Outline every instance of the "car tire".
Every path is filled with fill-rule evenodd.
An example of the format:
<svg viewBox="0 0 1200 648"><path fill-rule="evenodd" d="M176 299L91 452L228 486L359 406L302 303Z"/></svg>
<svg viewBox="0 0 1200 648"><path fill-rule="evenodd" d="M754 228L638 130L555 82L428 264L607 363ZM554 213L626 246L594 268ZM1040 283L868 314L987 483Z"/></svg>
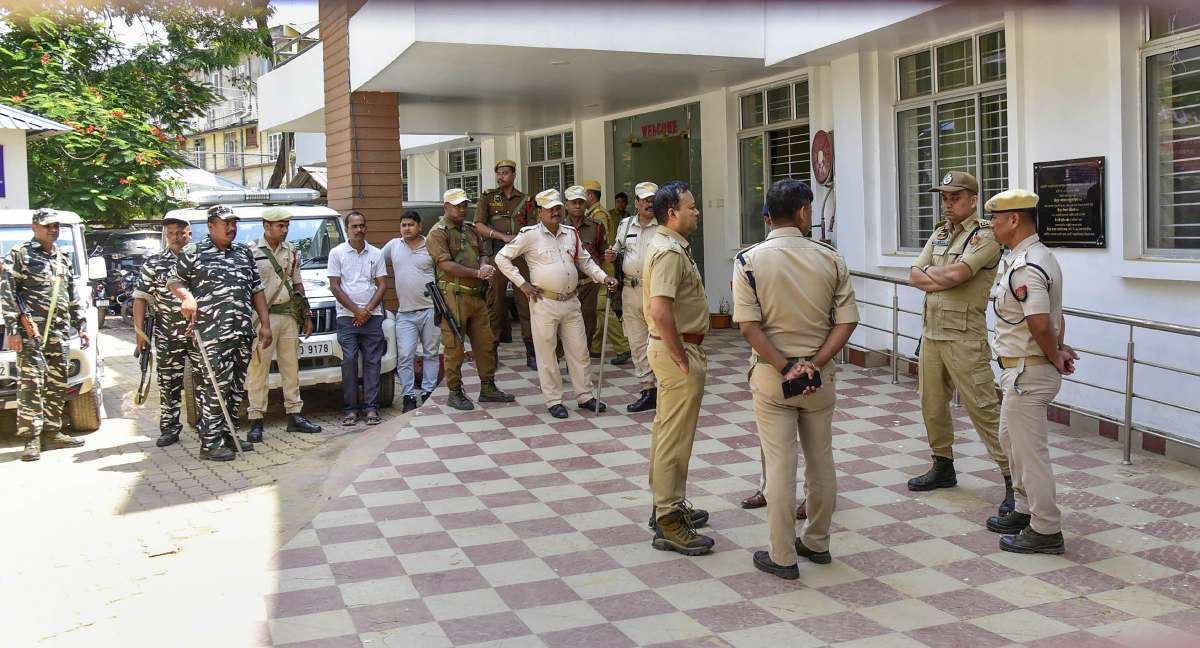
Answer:
<svg viewBox="0 0 1200 648"><path fill-rule="evenodd" d="M392 407L395 400L396 373L394 370L380 375L380 382L378 398L378 405L385 408Z"/></svg>
<svg viewBox="0 0 1200 648"><path fill-rule="evenodd" d="M94 385L93 389L86 393L80 395L67 403L67 415L70 426L76 432L93 432L100 428L102 420L101 414L102 400L102 395L99 385Z"/></svg>

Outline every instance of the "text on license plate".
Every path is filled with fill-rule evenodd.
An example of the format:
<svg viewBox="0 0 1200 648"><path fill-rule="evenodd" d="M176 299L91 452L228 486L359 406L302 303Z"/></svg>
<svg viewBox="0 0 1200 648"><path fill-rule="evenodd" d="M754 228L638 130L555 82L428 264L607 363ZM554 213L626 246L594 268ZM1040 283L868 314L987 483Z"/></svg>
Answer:
<svg viewBox="0 0 1200 648"><path fill-rule="evenodd" d="M300 344L299 357L316 357L332 355L332 342L328 341L320 342L303 342Z"/></svg>

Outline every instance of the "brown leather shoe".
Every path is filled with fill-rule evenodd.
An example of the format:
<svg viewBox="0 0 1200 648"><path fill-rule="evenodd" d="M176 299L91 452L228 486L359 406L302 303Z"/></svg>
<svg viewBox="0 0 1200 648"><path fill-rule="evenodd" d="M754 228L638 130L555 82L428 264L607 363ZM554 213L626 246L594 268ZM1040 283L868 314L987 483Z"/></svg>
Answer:
<svg viewBox="0 0 1200 648"><path fill-rule="evenodd" d="M806 499L802 499L798 505L796 512L796 516L797 520L806 520L808 516L806 510Z"/></svg>
<svg viewBox="0 0 1200 648"><path fill-rule="evenodd" d="M764 507L767 503L762 491L756 491L754 494L746 498L741 501L741 507L744 509L755 509Z"/></svg>

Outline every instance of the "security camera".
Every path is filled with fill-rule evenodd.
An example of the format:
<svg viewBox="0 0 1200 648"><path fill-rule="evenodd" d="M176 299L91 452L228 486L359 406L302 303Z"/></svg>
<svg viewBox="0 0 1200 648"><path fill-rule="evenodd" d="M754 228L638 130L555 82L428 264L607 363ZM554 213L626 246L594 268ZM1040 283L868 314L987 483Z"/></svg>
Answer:
<svg viewBox="0 0 1200 648"><path fill-rule="evenodd" d="M464 133L468 140L468 142L474 142L475 140L474 136L468 131Z"/></svg>

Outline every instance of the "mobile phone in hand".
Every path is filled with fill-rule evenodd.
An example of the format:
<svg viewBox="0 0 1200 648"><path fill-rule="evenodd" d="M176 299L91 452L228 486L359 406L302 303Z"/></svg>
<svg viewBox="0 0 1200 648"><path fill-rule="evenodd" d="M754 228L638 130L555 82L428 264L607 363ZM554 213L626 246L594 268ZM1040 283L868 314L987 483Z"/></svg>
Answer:
<svg viewBox="0 0 1200 648"><path fill-rule="evenodd" d="M807 374L802 374L797 378L790 380L786 380L782 382L782 391L785 399L794 397L802 394L804 390L810 387L814 388L818 388L822 385L821 376L817 371L811 379Z"/></svg>

